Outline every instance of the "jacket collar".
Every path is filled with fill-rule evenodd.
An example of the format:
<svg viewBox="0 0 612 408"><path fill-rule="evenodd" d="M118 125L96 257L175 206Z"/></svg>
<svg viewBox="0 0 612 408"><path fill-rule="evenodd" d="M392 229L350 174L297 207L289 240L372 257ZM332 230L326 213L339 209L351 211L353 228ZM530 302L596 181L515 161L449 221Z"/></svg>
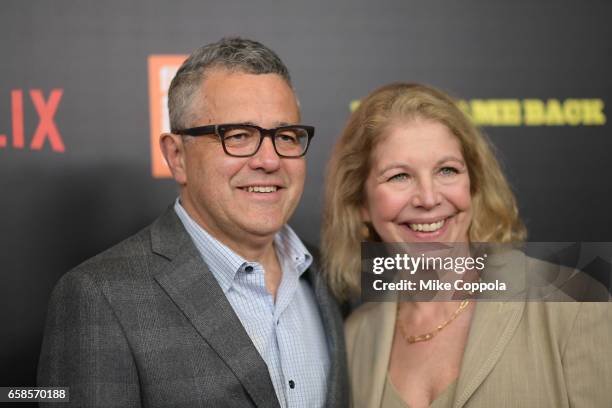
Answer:
<svg viewBox="0 0 612 408"><path fill-rule="evenodd" d="M517 328L523 314L524 302L479 302L476 306L458 379L453 408L459 408L464 406L471 396L483 382L496 364ZM360 347L355 352L363 365L358 370L354 370L353 374L358 372L359 378L355 378L353 385L359 390L356 394L364 398L358 406L371 407L380 407L384 390L394 333L397 306L395 302L385 302L379 304L373 311L371 332L376 334L371 337L371 344L364 344L359 341Z"/></svg>
<svg viewBox="0 0 612 408"><path fill-rule="evenodd" d="M326 407L341 407L348 406L348 393L349 387L348 383L347 370L346 352L342 318L338 309L338 307L325 282L320 271L318 263L319 258L316 249L309 247L308 250L313 256L313 261L310 267L304 274L311 286L318 306L323 325L327 338L330 360L330 365L327 384L327 390Z"/></svg>
<svg viewBox="0 0 612 408"><path fill-rule="evenodd" d="M218 283L203 261L173 209L169 207L163 215L154 222L151 228L152 251L167 260L163 267L154 272L154 278L164 290L208 344L225 362L242 384L257 406L279 407L279 404L266 365L254 346Z"/></svg>
<svg viewBox="0 0 612 408"><path fill-rule="evenodd" d="M520 323L525 306L525 294L519 291L513 301L499 302L479 301L476 305L458 379L453 408L463 407L472 395L484 381L500 358ZM380 407L382 399L394 335L397 307L397 302L389 301L377 304L371 311L371 333L367 333L368 345L358 339L354 354L358 356L360 366L358 370L353 370L353 374L360 377L352 379L357 390L357 394L363 396L364 407ZM492 270L492 276L512 277L514 272L525 268L526 257L520 252L514 251L505 258L499 259ZM513 279L524 279L524 275Z"/></svg>
<svg viewBox="0 0 612 408"><path fill-rule="evenodd" d="M464 406L472 395L484 381L500 358L513 335L517 329L523 314L525 301L503 302L490 302L482 301L476 305L458 379L453 407L458 408Z"/></svg>

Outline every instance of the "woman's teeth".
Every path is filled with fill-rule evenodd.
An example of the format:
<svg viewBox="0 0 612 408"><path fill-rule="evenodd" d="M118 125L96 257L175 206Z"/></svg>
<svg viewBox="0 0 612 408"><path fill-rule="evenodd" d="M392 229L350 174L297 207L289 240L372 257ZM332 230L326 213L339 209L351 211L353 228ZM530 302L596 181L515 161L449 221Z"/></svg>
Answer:
<svg viewBox="0 0 612 408"><path fill-rule="evenodd" d="M418 232L433 232L439 230L444 225L445 221L446 220L441 220L439 221L434 223L426 224L416 224L414 223L408 224L411 229Z"/></svg>

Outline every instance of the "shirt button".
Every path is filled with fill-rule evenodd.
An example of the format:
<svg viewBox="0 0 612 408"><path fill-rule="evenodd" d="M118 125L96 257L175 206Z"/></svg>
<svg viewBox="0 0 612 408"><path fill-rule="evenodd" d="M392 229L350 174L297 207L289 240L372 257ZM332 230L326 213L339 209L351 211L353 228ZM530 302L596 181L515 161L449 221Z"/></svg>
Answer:
<svg viewBox="0 0 612 408"><path fill-rule="evenodd" d="M245 267L245 271L248 273L251 273L252 272L254 268L250 265L249 265Z"/></svg>
<svg viewBox="0 0 612 408"><path fill-rule="evenodd" d="M296 388L295 387L295 382L293 380L289 380L289 387L292 389Z"/></svg>

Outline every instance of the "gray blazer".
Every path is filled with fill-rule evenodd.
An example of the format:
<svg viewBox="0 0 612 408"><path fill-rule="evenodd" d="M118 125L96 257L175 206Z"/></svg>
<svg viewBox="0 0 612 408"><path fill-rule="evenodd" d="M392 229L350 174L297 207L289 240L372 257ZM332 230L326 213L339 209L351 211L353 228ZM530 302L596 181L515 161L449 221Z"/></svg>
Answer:
<svg viewBox="0 0 612 408"><path fill-rule="evenodd" d="M268 370L214 277L208 269L171 206L166 212L151 225L130 238L80 265L62 277L52 293L38 370L38 386L69 386L71 407L279 407ZM331 361L328 383L326 407L343 407L348 405L348 393L345 350L341 316L320 274L315 261L305 275L311 284L327 335Z"/></svg>

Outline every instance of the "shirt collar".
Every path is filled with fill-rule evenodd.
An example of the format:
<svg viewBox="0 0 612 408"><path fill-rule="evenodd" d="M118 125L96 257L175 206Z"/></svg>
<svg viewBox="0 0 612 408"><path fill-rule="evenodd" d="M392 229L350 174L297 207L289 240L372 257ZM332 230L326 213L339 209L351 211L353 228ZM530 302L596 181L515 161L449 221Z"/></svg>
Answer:
<svg viewBox="0 0 612 408"><path fill-rule="evenodd" d="M216 239L189 216L177 197L174 206L174 210L186 229L198 251L225 293L230 289L238 272L242 270L246 264L257 264L246 260ZM312 264L312 256L294 231L288 225L284 225L274 238L274 243L280 263L284 273L296 272L299 278Z"/></svg>

